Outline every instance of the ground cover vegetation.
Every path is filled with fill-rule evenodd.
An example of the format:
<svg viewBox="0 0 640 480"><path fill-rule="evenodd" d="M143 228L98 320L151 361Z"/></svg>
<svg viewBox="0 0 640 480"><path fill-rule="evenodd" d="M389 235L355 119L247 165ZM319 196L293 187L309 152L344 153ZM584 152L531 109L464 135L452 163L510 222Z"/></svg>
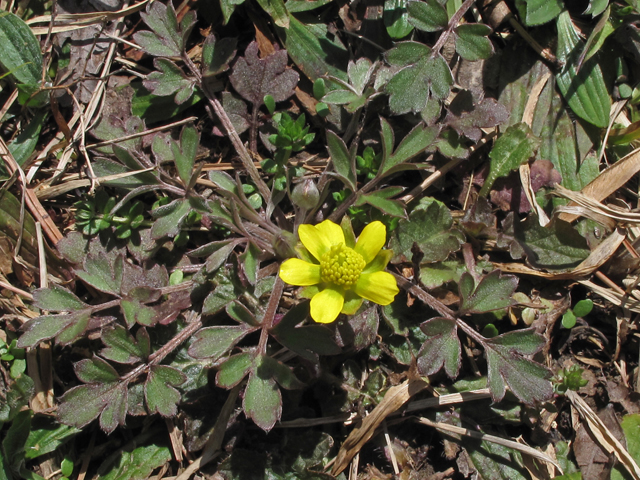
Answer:
<svg viewBox="0 0 640 480"><path fill-rule="evenodd" d="M638 224L640 105L640 6L636 0L477 0L186 0L182 2L102 0L0 0L0 468L0 479L360 479L640 479Z"/></svg>

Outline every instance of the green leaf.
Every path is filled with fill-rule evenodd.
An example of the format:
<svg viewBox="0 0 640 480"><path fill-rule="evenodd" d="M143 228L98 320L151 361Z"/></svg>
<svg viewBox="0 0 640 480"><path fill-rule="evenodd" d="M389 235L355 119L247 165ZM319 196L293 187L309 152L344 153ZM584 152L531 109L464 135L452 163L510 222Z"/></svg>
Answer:
<svg viewBox="0 0 640 480"><path fill-rule="evenodd" d="M390 241L390 249L394 251L393 263L411 261L414 242L424 254L423 262L427 263L445 260L451 252L457 251L465 240L464 235L456 229L452 228L453 220L447 206L432 198L424 197L410 214L408 220L400 219L398 226L393 232Z"/></svg>
<svg viewBox="0 0 640 480"><path fill-rule="evenodd" d="M2 450L4 454L4 460L10 465L17 470L24 458L25 452L25 444L29 435L31 425L31 421L33 413L31 410L25 410L18 413L9 427L2 442Z"/></svg>
<svg viewBox="0 0 640 480"><path fill-rule="evenodd" d="M334 90L329 92L323 97L322 96L322 101L326 103L338 105L344 105L356 101L361 97L357 94L350 90Z"/></svg>
<svg viewBox="0 0 640 480"><path fill-rule="evenodd" d="M385 145L388 140L388 134L384 134L384 130L389 131L389 127L384 125L387 121L381 117L381 123L383 124L383 133L382 138L385 143L383 160L378 175L384 176L386 174L397 171L394 167L407 162L412 158L426 150L435 140L440 130L439 126L430 127L420 124L413 128L403 139L395 150L392 155L387 154L393 146L393 134L391 134L391 139L392 143L389 145Z"/></svg>
<svg viewBox="0 0 640 480"><path fill-rule="evenodd" d="M253 364L253 353L245 352L230 357L230 358L221 365L216 377L216 384L221 387L229 389L232 388L241 382L249 372Z"/></svg>
<svg viewBox="0 0 640 480"><path fill-rule="evenodd" d="M16 163L22 167L32 154L34 151L40 136L41 129L48 115L47 110L41 110L36 113L29 123L8 146L9 150L16 161Z"/></svg>
<svg viewBox="0 0 640 480"><path fill-rule="evenodd" d="M72 475L74 467L73 461L69 460L68 458L64 458L61 463L61 474L66 477L70 477Z"/></svg>
<svg viewBox="0 0 640 480"><path fill-rule="evenodd" d="M159 207L151 212L154 217L159 217L154 223L151 229L151 238L158 239L165 237L175 237L180 231L185 219L192 209L189 203L186 199L178 199L163 207Z"/></svg>
<svg viewBox="0 0 640 480"><path fill-rule="evenodd" d="M562 319L561 323L564 328L569 329L573 328L576 324L576 315L570 310L568 310L568 311L564 313Z"/></svg>
<svg viewBox="0 0 640 480"><path fill-rule="evenodd" d="M620 424L625 436L627 450L632 457L637 463L640 459L640 414L629 414L624 416ZM628 478L628 472L620 466L616 464L611 474L611 480L622 480Z"/></svg>
<svg viewBox="0 0 640 480"><path fill-rule="evenodd" d="M156 123L171 119L188 108L198 103L204 98L204 94L198 89L196 89L190 99L179 105L175 103L174 98L158 96L151 93L145 88L140 81L134 81L130 85L134 92L131 105L132 114L143 119L147 126Z"/></svg>
<svg viewBox="0 0 640 480"><path fill-rule="evenodd" d="M355 152L351 153L347 148L343 140L332 131L327 131L327 146L335 169L341 179L352 191L356 191Z"/></svg>
<svg viewBox="0 0 640 480"><path fill-rule="evenodd" d="M58 410L59 422L79 428L83 428L100 415L100 426L107 433L111 433L119 424L124 425L126 413L127 397L127 391L126 386L118 383L105 383L101 384L81 385L68 390L61 398Z"/></svg>
<svg viewBox="0 0 640 480"><path fill-rule="evenodd" d="M116 370L108 363L98 357L94 357L90 359L84 359L75 364L75 372L79 379L85 383L100 383L117 382L120 378L120 377Z"/></svg>
<svg viewBox="0 0 640 480"><path fill-rule="evenodd" d="M67 425L59 425L48 419L47 425L37 428L32 428L25 444L25 459L31 459L36 458L42 455L52 452L82 431L81 430Z"/></svg>
<svg viewBox="0 0 640 480"><path fill-rule="evenodd" d="M36 87L40 84L42 75L43 61L40 44L27 24L17 16L10 12L0 11L0 46L0 65L15 78L18 83Z"/></svg>
<svg viewBox="0 0 640 480"><path fill-rule="evenodd" d="M389 95L389 105L392 112L397 115L411 112L418 113L425 108L430 97L436 98L442 101L447 98L453 84L453 78L447 62L439 55L434 57L430 55L417 62L401 69L386 85L386 91Z"/></svg>
<svg viewBox="0 0 640 480"><path fill-rule="evenodd" d="M461 348L457 333L456 321L451 319L441 318L433 318L421 324L420 328L427 335L427 339L423 344L417 356L417 367L421 375L426 376L434 374L444 366L445 371L450 378L455 378L458 374L461 364Z"/></svg>
<svg viewBox="0 0 640 480"><path fill-rule="evenodd" d="M557 56L559 61L564 62L565 67L556 77L558 87L574 113L588 122L598 127L604 128L608 126L611 102L600 66L596 62L595 57L584 63L578 73L576 63L583 46L571 20L569 13L565 11L557 18L558 38Z"/></svg>
<svg viewBox="0 0 640 480"><path fill-rule="evenodd" d="M553 395L553 390L550 380L551 374L547 368L542 365L523 357L523 355L533 355L545 346L545 339L531 329L526 329L507 333L491 339L487 339L483 342L488 368L488 383L493 400L498 402L504 397L506 386L524 403L530 405L547 400Z"/></svg>
<svg viewBox="0 0 640 480"><path fill-rule="evenodd" d="M259 267L259 261L263 251L250 241L244 251L239 258L244 268L244 272L247 279L252 286L256 285Z"/></svg>
<svg viewBox="0 0 640 480"><path fill-rule="evenodd" d="M254 329L245 324L235 326L216 326L204 328L198 331L194 337L194 341L189 348L189 354L195 358L210 358L215 361L230 350L243 338Z"/></svg>
<svg viewBox="0 0 640 480"><path fill-rule="evenodd" d="M479 193L480 196L486 196L497 178L506 176L513 170L517 169L522 164L527 162L535 153L540 143L539 139L534 136L529 126L523 123L510 126L496 142L490 153L490 169L484 184Z"/></svg>
<svg viewBox="0 0 640 480"><path fill-rule="evenodd" d="M105 255L90 255L85 258L83 269L74 271L78 277L93 287L103 292L115 295L119 294L122 280L122 268L123 260L122 255L117 256L115 261Z"/></svg>
<svg viewBox="0 0 640 480"><path fill-rule="evenodd" d="M405 67L419 62L423 59L431 54L431 49L422 43L412 41L398 42L393 48L385 52L386 61L391 65L399 67Z"/></svg>
<svg viewBox="0 0 640 480"><path fill-rule="evenodd" d="M517 0L516 5L526 26L532 26L544 24L554 19L562 12L564 5L561 0Z"/></svg>
<svg viewBox="0 0 640 480"><path fill-rule="evenodd" d="M100 351L100 355L106 359L123 364L132 364L143 360L150 354L150 346L149 337L144 328L140 328L136 334L137 339L134 339L127 329L117 324L112 328L102 330L101 340L107 346Z"/></svg>
<svg viewBox="0 0 640 480"><path fill-rule="evenodd" d="M179 145L172 140L171 147L176 167L181 178L185 185L189 185L191 179L199 142L199 135L195 127L189 125L184 127L181 132Z"/></svg>
<svg viewBox="0 0 640 480"><path fill-rule="evenodd" d="M536 219L527 218L524 222L518 222L514 223L516 241L523 249L529 263L534 267L558 271L571 270L587 258L590 252L586 239L580 235L576 229L568 223L560 220L555 220L546 227L541 227Z"/></svg>
<svg viewBox="0 0 640 480"><path fill-rule="evenodd" d="M480 24L464 24L459 26L455 29L456 35L456 52L464 59L470 61L475 61L483 59L487 59L492 55L494 50L491 42L487 37L491 32L491 28L486 25Z"/></svg>
<svg viewBox="0 0 640 480"><path fill-rule="evenodd" d="M318 358L318 354L323 355L335 355L340 353L342 349L335 343L333 331L323 325L314 324L297 327L297 325L309 317L309 302L305 300L289 310L276 326L272 328L270 333L274 336L279 343L304 358L312 362L317 362Z"/></svg>
<svg viewBox="0 0 640 480"><path fill-rule="evenodd" d="M153 94L159 96L169 96L175 94L174 102L179 105L190 99L193 92L195 84L195 79L187 76L184 73L176 64L169 60L164 58L155 58L154 65L157 70L149 74L142 84Z"/></svg>
<svg viewBox="0 0 640 480"><path fill-rule="evenodd" d="M289 28L289 15L286 8L283 0L257 0L259 5L270 15L276 25L285 29Z"/></svg>
<svg viewBox="0 0 640 480"><path fill-rule="evenodd" d="M369 194L360 195L354 206L359 206L366 203L376 208L385 214L396 217L406 218L406 214L404 205L402 202L395 200L388 199L383 189Z"/></svg>
<svg viewBox="0 0 640 480"><path fill-rule="evenodd" d="M171 417L177 415L177 404L180 400L180 393L174 387L182 384L187 380L187 376L180 371L172 367L160 365L153 365L150 370L145 383L145 397L148 408L151 413L158 413L165 417Z"/></svg>
<svg viewBox="0 0 640 480"><path fill-rule="evenodd" d="M23 333L18 340L17 344L19 348L33 347L42 341L50 339L60 334L67 328L72 328L78 324L86 326L91 314L91 310L87 309L74 312L70 314L40 316L30 320L22 326Z"/></svg>
<svg viewBox="0 0 640 480"><path fill-rule="evenodd" d="M385 0L383 15L383 22L390 37L394 40L398 40L404 38L412 32L414 27L408 21L407 4L407 0Z"/></svg>
<svg viewBox="0 0 640 480"><path fill-rule="evenodd" d="M99 480L144 479L149 478L155 469L162 466L171 460L171 452L168 447L155 445L150 445L137 447L133 451L119 450L115 459L110 457L100 466L98 470Z"/></svg>
<svg viewBox="0 0 640 480"><path fill-rule="evenodd" d="M134 34L134 40L139 45L148 53L153 56L164 57L180 57L184 50L186 38L190 32L195 22L195 13L191 11L187 13L179 24L177 19L175 10L171 1L166 5L158 1L148 5L145 12L141 12L140 14L145 23L151 28L152 32L148 31L141 31Z"/></svg>
<svg viewBox="0 0 640 480"><path fill-rule="evenodd" d="M449 19L446 11L442 5L436 0L417 1L409 0L407 3L407 9L409 16L408 20L410 24L414 25L417 29L428 32L435 32L443 29L447 27Z"/></svg>
<svg viewBox="0 0 640 480"><path fill-rule="evenodd" d="M585 299L578 301L572 310L577 317L583 317L589 314L592 310L594 305L592 300L588 299Z"/></svg>
<svg viewBox="0 0 640 480"><path fill-rule="evenodd" d="M212 33L205 40L203 44L202 58L203 70L203 77L217 75L227 70L231 61L236 54L237 39L234 37L217 40Z"/></svg>
<svg viewBox="0 0 640 480"><path fill-rule="evenodd" d="M270 431L281 416L282 412L282 400L280 391L274 379L261 373L259 364L251 369L244 394L243 404L243 408L247 417L253 420L255 424L266 432Z"/></svg>
<svg viewBox="0 0 640 480"><path fill-rule="evenodd" d="M4 401L0 405L0 422L9 422L27 405L34 394L34 382L29 376L22 374L11 383L10 383L8 391L6 392Z"/></svg>
<svg viewBox="0 0 640 480"><path fill-rule="evenodd" d="M54 285L50 288L35 290L33 294L34 298L34 305L43 310L47 310L57 312L65 312L83 309L87 307L87 305L79 299L76 295L64 288Z"/></svg>
<svg viewBox="0 0 640 480"><path fill-rule="evenodd" d="M258 365L259 375L263 378L267 378L271 377L275 379L278 384L282 387L289 390L294 389L300 389L304 387L304 385L294 374L290 367L268 356L263 355L257 363Z"/></svg>
<svg viewBox="0 0 640 480"><path fill-rule="evenodd" d="M312 81L325 75L329 75L347 81L346 69L349 57L348 53L343 45L335 41L324 23L303 23L294 17L290 16L289 28L285 29L276 26L276 32L285 46L288 54L302 72ZM331 49L331 57L327 57L327 49Z"/></svg>
<svg viewBox="0 0 640 480"><path fill-rule="evenodd" d="M484 441L478 442L465 439L464 447L468 452L479 475L482 479L501 480L527 480L531 478L523 466L522 458L520 452L489 441Z"/></svg>
<svg viewBox="0 0 640 480"><path fill-rule="evenodd" d="M461 314L474 313L484 313L503 309L515 304L515 302L511 297L518 285L518 280L516 276L510 275L504 275L498 270L494 270L480 280L476 287L472 276L468 273L464 273L461 277L459 285L461 298L460 307Z"/></svg>

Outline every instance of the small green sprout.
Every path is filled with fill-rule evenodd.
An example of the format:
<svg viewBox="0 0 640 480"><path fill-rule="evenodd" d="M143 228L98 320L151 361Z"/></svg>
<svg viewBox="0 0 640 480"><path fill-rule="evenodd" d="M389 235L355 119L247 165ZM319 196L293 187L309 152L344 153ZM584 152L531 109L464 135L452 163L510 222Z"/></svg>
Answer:
<svg viewBox="0 0 640 480"><path fill-rule="evenodd" d="M587 384L588 380L582 378L583 369L577 365L573 365L568 369L563 369L557 373L553 380L554 382L554 389L557 394L564 394L568 390L576 391Z"/></svg>

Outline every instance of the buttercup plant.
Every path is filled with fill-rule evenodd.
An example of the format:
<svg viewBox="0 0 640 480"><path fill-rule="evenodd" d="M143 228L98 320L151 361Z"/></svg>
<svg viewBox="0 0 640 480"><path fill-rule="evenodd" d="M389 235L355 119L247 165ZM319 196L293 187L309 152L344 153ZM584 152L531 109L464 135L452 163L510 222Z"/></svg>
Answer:
<svg viewBox="0 0 640 480"><path fill-rule="evenodd" d="M357 311L365 299L381 305L389 305L399 292L395 278L389 273L383 271L393 255L392 250L381 250L386 242L386 227L382 222L375 221L367 225L356 242L348 222L342 222L346 226L347 236L340 226L328 219L315 226L304 224L299 227L298 233L304 249L298 249L301 258L290 258L281 265L279 276L288 284L307 287L303 290L302 295L311 299L310 310L311 317L318 323L330 323L336 320L340 313L351 315Z"/></svg>

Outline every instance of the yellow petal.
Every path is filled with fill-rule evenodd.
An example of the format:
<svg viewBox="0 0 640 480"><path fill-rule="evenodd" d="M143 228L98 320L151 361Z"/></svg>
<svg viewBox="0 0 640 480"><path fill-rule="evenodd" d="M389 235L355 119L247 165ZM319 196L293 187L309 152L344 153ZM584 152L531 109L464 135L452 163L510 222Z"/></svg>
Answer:
<svg viewBox="0 0 640 480"><path fill-rule="evenodd" d="M386 305L390 304L399 292L396 280L390 273L381 271L368 274L362 274L357 283L353 286L353 291L360 296L381 305Z"/></svg>
<svg viewBox="0 0 640 480"><path fill-rule="evenodd" d="M365 266L362 272L364 274L372 273L384 270L389 262L393 255L393 250L381 250L376 256L372 262Z"/></svg>
<svg viewBox="0 0 640 480"><path fill-rule="evenodd" d="M332 244L327 237L324 232L312 225L303 224L298 227L298 233L300 240L306 249L319 261L324 253L330 248Z"/></svg>
<svg viewBox="0 0 640 480"><path fill-rule="evenodd" d="M283 281L291 285L304 286L314 285L320 283L320 265L312 264L296 258L291 258L282 263L279 274Z"/></svg>
<svg viewBox="0 0 640 480"><path fill-rule="evenodd" d="M332 288L326 288L312 298L310 305L310 310L311 316L317 323L330 323L336 320L342 309L344 302L344 298L342 292Z"/></svg>
<svg viewBox="0 0 640 480"><path fill-rule="evenodd" d="M319 231L323 233L328 240L330 246L338 244L345 244L345 238L344 233L341 227L330 220L326 220L318 224L314 227Z"/></svg>
<svg viewBox="0 0 640 480"><path fill-rule="evenodd" d="M341 313L348 315L354 315L359 309L363 302L363 298L360 297L351 290L347 290L345 294L344 304Z"/></svg>
<svg viewBox="0 0 640 480"><path fill-rule="evenodd" d="M357 241L355 248L355 251L362 255L366 263L367 264L371 262L382 248L386 242L386 227L381 221L374 221L365 227Z"/></svg>

